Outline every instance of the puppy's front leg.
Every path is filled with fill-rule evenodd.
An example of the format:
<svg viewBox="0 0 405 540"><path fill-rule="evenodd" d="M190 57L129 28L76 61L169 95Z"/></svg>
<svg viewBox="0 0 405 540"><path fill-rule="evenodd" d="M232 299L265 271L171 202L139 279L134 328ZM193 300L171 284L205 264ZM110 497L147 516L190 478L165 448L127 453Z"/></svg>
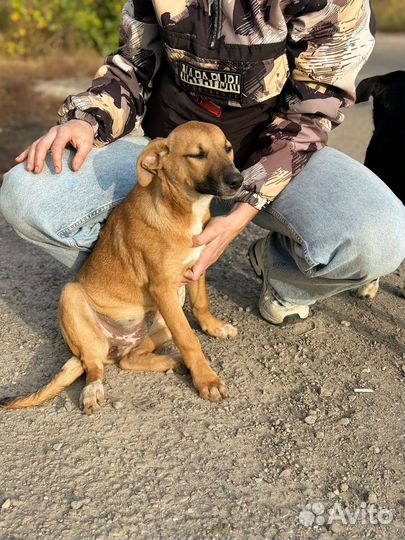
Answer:
<svg viewBox="0 0 405 540"><path fill-rule="evenodd" d="M200 343L197 337L191 328L183 311L179 303L178 296L178 285L170 284L166 281L162 280L160 283L152 284L149 290L155 301L173 337L173 339L180 351L184 362L191 373L194 385L203 399L207 399L213 401L219 401L228 394L225 384L218 376L210 366L202 351Z"/></svg>
<svg viewBox="0 0 405 540"><path fill-rule="evenodd" d="M210 310L208 297L206 289L205 276L205 272L197 282L187 285L192 311L194 315L197 319L203 331L214 337L222 338L235 337L237 334L237 329L232 325L224 322L218 319L211 314Z"/></svg>

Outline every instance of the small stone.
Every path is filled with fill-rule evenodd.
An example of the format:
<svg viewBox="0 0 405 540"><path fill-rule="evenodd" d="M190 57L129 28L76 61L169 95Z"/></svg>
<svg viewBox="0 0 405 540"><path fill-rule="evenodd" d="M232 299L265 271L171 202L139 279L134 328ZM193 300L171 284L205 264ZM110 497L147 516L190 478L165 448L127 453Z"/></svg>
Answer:
<svg viewBox="0 0 405 540"><path fill-rule="evenodd" d="M330 527L330 531L335 534L339 534L343 532L344 530L344 528L342 524L337 522L333 522Z"/></svg>
<svg viewBox="0 0 405 540"><path fill-rule="evenodd" d="M124 408L124 402L122 400L118 399L113 402L112 405L115 410L120 410Z"/></svg>
<svg viewBox="0 0 405 540"><path fill-rule="evenodd" d="M70 400L65 400L64 407L66 411L71 411L73 409L73 405Z"/></svg>
<svg viewBox="0 0 405 540"><path fill-rule="evenodd" d="M286 469L282 470L279 476L279 478L285 479L290 478L293 472L294 471L290 468L284 468Z"/></svg>
<svg viewBox="0 0 405 540"><path fill-rule="evenodd" d="M305 423L306 423L310 425L314 425L317 419L316 416L312 415L309 415L304 418Z"/></svg>
<svg viewBox="0 0 405 540"><path fill-rule="evenodd" d="M369 492L368 494L367 501L370 504L377 504L378 500L377 494L373 492Z"/></svg>
<svg viewBox="0 0 405 540"><path fill-rule="evenodd" d="M63 444L64 443L57 443L53 445L53 449L56 451L58 451L62 448Z"/></svg>
<svg viewBox="0 0 405 540"><path fill-rule="evenodd" d="M165 373L166 375L170 375L174 373L174 371L171 367L171 369L168 369Z"/></svg>
<svg viewBox="0 0 405 540"><path fill-rule="evenodd" d="M320 395L323 397L331 397L333 394L333 390L332 386L328 384L324 384L320 389Z"/></svg>
<svg viewBox="0 0 405 540"><path fill-rule="evenodd" d="M309 488L305 489L303 493L305 495L303 496L309 497L313 497L314 495L314 490L312 488Z"/></svg>
<svg viewBox="0 0 405 540"><path fill-rule="evenodd" d="M247 306L245 309L245 312L250 313L252 310L251 306Z"/></svg>
<svg viewBox="0 0 405 540"><path fill-rule="evenodd" d="M345 427L349 425L350 423L350 419L348 418L343 418L339 420L338 425Z"/></svg>
<svg viewBox="0 0 405 540"><path fill-rule="evenodd" d="M336 496L334 492L328 492L327 495L328 498L331 499L335 498L335 496Z"/></svg>
<svg viewBox="0 0 405 540"><path fill-rule="evenodd" d="M4 501L1 506L1 508L2 510L6 510L10 508L11 504L11 499L7 498L9 499L4 500Z"/></svg>
<svg viewBox="0 0 405 540"><path fill-rule="evenodd" d="M80 500L74 500L76 501L72 501L70 505L71 509L76 510L81 509L84 503L84 502Z"/></svg>
<svg viewBox="0 0 405 540"><path fill-rule="evenodd" d="M340 324L345 327L350 327L351 325L351 323L350 322L346 320L342 320Z"/></svg>
<svg viewBox="0 0 405 540"><path fill-rule="evenodd" d="M239 312L242 312L243 311L243 307L239 306L238 309Z"/></svg>
<svg viewBox="0 0 405 540"><path fill-rule="evenodd" d="M319 540L331 540L331 535L327 532L323 532L316 538Z"/></svg>
<svg viewBox="0 0 405 540"><path fill-rule="evenodd" d="M349 487L347 483L342 483L340 486L340 491L343 492L344 492L348 491Z"/></svg>
<svg viewBox="0 0 405 540"><path fill-rule="evenodd" d="M381 451L379 447L375 447L374 449L374 453L377 454L379 454Z"/></svg>

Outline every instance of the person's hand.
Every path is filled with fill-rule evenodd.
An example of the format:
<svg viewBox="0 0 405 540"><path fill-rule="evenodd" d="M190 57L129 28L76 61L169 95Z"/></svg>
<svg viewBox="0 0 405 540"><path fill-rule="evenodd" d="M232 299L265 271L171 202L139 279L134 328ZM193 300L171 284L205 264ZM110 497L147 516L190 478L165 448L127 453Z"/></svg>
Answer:
<svg viewBox="0 0 405 540"><path fill-rule="evenodd" d="M16 157L16 162L21 163L27 160L27 170L31 172L38 173L42 172L46 156L49 150L51 151L55 172L59 174L62 170L62 156L64 148L70 143L76 150L72 165L74 171L79 170L92 147L94 139L94 134L92 126L86 121L73 119L61 125L55 126L49 129L48 133L35 141L23 151L20 155Z"/></svg>
<svg viewBox="0 0 405 540"><path fill-rule="evenodd" d="M257 215L258 211L247 203L236 204L231 213L226 216L217 217L210 220L201 234L193 237L193 247L205 246L198 260L192 269L187 270L184 276L184 284L191 283L198 280L201 276L210 266L216 262L230 244L240 233L253 218Z"/></svg>

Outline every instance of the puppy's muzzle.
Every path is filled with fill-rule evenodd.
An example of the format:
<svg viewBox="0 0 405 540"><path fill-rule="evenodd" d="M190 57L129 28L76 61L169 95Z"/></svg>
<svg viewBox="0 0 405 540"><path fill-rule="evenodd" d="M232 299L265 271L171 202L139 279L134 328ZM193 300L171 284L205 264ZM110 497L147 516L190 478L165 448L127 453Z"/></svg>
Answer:
<svg viewBox="0 0 405 540"><path fill-rule="evenodd" d="M223 173L222 178L220 185L220 190L219 196L224 199L229 199L234 198L237 193L240 189L242 185L243 181L243 176L235 167L231 167L226 169Z"/></svg>
<svg viewBox="0 0 405 540"><path fill-rule="evenodd" d="M243 179L243 177L241 173L235 169L231 172L224 175L224 181L225 185L231 189L231 190L237 192L235 191L239 190L242 185Z"/></svg>

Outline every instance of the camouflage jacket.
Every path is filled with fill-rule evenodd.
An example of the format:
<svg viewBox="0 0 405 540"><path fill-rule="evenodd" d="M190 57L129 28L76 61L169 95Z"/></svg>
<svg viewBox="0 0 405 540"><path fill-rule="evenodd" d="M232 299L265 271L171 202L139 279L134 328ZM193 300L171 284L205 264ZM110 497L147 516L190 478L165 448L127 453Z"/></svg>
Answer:
<svg viewBox="0 0 405 540"><path fill-rule="evenodd" d="M260 208L271 202L307 162L312 153L326 145L328 131L343 120L340 108L352 105L355 99L355 78L371 52L374 42L374 23L369 0L131 0L125 5L122 18L119 49L108 57L97 73L88 91L68 98L59 110L60 123L75 118L87 120L94 128L96 146L105 145L139 127L144 116L154 77L163 62L178 85L192 95L207 99L217 104L240 108L249 107L267 100L274 102L271 118L261 134L261 144L243 172L245 179L244 188L238 198Z"/></svg>

